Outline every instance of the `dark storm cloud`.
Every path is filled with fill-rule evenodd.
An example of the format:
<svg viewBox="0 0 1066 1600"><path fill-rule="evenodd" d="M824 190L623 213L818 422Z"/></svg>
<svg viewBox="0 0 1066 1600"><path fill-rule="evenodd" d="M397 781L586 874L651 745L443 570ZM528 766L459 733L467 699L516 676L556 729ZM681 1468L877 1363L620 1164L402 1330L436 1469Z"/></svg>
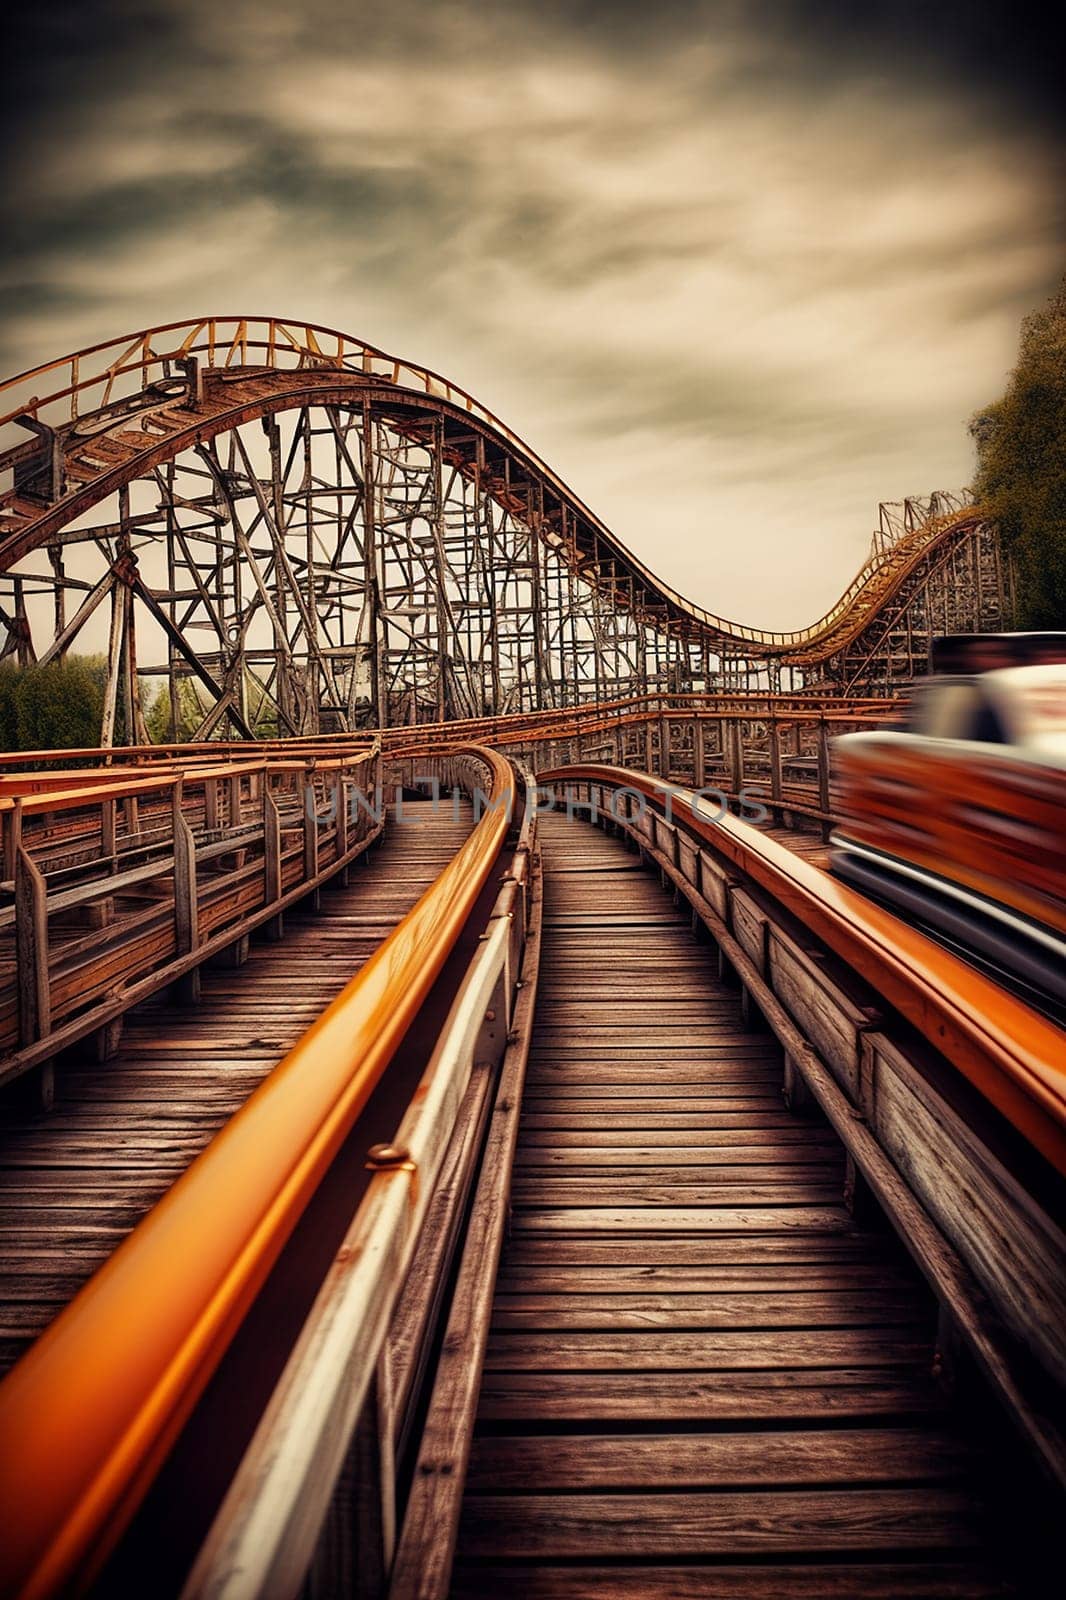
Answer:
<svg viewBox="0 0 1066 1600"><path fill-rule="evenodd" d="M735 4L678 0L587 0L544 0L535 10L602 49L645 57L743 20L753 35L769 33L789 49L789 71L816 80L873 69L896 82L904 93L909 86L943 86L947 92L977 89L990 102L1061 125L1066 118L1063 86L1066 67L1066 21L1061 10L1041 0L740 0ZM773 74L773 68L752 59L744 87Z"/></svg>
<svg viewBox="0 0 1066 1600"><path fill-rule="evenodd" d="M56 0L22 16L7 64L1 368L9 370L133 328L213 310L292 314L340 327L449 373L516 427L664 575L715 609L769 625L793 625L824 609L863 557L878 499L962 484L970 467L964 419L1001 386L1021 315L1056 279L1063 231L1057 104L1050 91L1059 41L1026 5L844 5L823 0L486 4L309 0L299 9L254 0Z"/></svg>

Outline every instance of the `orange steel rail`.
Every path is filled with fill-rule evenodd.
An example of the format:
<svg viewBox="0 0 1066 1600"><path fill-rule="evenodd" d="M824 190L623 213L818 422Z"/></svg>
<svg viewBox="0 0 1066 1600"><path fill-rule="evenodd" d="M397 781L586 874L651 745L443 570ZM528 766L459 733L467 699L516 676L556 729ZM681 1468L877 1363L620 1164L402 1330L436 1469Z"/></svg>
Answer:
<svg viewBox="0 0 1066 1600"><path fill-rule="evenodd" d="M669 797L674 816L769 894L856 971L927 1038L1061 1173L1066 1174L1066 1052L1062 1030L940 945L760 832L758 828L728 816L716 821L701 811L693 793L639 772L597 764L578 764L538 773L537 783L593 782L631 791L661 805Z"/></svg>
<svg viewBox="0 0 1066 1600"><path fill-rule="evenodd" d="M0 1385L0 1495L7 1525L0 1558L0 1592L30 1600L88 1586L125 1528L316 1188L422 1006L498 859L517 789L510 764L491 751L466 747L490 769L492 805L448 866L360 971L209 1146Z"/></svg>

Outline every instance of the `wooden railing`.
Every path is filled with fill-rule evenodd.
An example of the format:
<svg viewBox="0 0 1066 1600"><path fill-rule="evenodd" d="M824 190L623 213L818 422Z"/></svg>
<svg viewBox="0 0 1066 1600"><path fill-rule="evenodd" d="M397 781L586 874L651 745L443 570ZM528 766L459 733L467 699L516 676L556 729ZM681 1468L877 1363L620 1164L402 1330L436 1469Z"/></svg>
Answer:
<svg viewBox="0 0 1066 1600"><path fill-rule="evenodd" d="M271 755L291 757L360 752L379 739L385 749L401 749L416 739L431 746L472 742L512 750L555 744L562 748L569 739L635 726L655 725L658 717L699 717L712 723L727 720L813 723L825 716L831 727L879 727L901 715L901 703L883 697L863 698L803 694L649 693L538 711L347 733L257 741L227 740L102 748L0 752L0 794L23 791L10 786L63 772L74 774L172 764L184 768L195 761L221 763Z"/></svg>
<svg viewBox="0 0 1066 1600"><path fill-rule="evenodd" d="M123 1012L164 986L181 983L189 999L197 992L197 968L209 958L241 963L251 930L265 925L277 937L285 910L349 867L381 829L377 746L356 753L282 759L259 755L240 762L83 773L0 780L0 829L3 878L0 893L0 1084L36 1068L44 1101L51 1097L51 1060L59 1051L91 1034L102 1058L115 1050Z"/></svg>
<svg viewBox="0 0 1066 1600"><path fill-rule="evenodd" d="M839 735L889 725L902 714L894 702L858 702L846 705L781 696L750 700L680 696L606 709L606 714L574 713L554 724L504 730L491 741L498 747L517 753L535 770L590 761L635 768L673 783L723 793L731 805L758 804L777 820L818 829L826 837L835 817L831 789L831 741Z"/></svg>
<svg viewBox="0 0 1066 1600"><path fill-rule="evenodd" d="M357 754L379 740L384 751L398 750L415 738L435 747L475 742L499 749L537 768L584 760L598 760L651 772L673 782L720 788L735 802L748 789L778 818L803 819L826 832L834 817L830 794L830 741L840 734L889 726L902 715L901 703L879 699L849 700L811 695L648 694L568 708L389 729L381 733L343 734L260 742L210 741L198 744L150 745L104 751L97 748L0 753L0 802L67 787L90 787L111 774L132 784L144 779L146 769L184 774L201 764L217 768L220 783L231 768L264 759L319 761Z"/></svg>

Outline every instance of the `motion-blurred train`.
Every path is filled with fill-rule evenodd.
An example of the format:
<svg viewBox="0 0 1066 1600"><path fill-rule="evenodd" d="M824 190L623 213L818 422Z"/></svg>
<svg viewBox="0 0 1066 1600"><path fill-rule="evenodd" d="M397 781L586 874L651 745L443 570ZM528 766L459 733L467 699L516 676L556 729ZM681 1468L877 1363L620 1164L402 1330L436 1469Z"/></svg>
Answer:
<svg viewBox="0 0 1066 1600"><path fill-rule="evenodd" d="M931 675L914 692L905 731L852 734L834 745L835 810L840 823L831 840L832 872L947 943L1043 1008L1066 1016L1066 633L948 636L935 642Z"/></svg>

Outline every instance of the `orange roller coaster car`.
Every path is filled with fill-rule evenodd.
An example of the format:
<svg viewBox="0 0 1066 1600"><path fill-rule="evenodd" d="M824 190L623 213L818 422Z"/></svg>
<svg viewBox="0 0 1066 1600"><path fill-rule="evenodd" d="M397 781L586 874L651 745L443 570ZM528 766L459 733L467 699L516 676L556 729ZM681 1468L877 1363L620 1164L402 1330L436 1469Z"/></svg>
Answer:
<svg viewBox="0 0 1066 1600"><path fill-rule="evenodd" d="M853 734L836 741L834 756L836 810L841 823L831 842L834 872L958 948L1041 1005L1066 1014L1066 664L1007 667L974 676L953 675L929 682L916 702L911 724L921 731Z"/></svg>

